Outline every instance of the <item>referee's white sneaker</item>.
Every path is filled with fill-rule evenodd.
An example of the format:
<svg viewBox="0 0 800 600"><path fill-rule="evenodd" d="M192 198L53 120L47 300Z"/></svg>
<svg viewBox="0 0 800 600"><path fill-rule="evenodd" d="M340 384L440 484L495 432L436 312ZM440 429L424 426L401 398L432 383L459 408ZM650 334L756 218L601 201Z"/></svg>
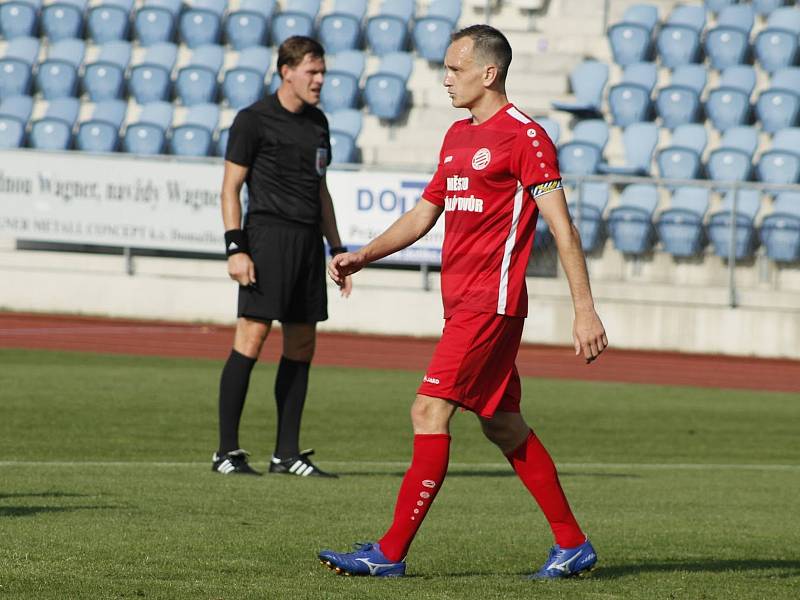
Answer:
<svg viewBox="0 0 800 600"><path fill-rule="evenodd" d="M282 459L278 458L273 455L270 462L269 472L273 474L281 474L305 477L311 476L318 477L337 478L337 475L319 469L308 457L315 452L312 450L306 450L293 457Z"/></svg>

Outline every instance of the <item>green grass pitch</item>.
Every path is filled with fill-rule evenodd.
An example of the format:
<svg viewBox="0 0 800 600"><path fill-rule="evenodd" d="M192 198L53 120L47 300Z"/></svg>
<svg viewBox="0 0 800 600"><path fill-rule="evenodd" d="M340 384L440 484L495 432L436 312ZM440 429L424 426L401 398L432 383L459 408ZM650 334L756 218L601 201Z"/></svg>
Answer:
<svg viewBox="0 0 800 600"><path fill-rule="evenodd" d="M210 471L210 457L216 443L216 393L221 365L218 361L1 350L0 367L0 599L353 599L591 598L596 599L768 599L800 597L800 442L800 399L797 395L655 386L525 379L524 412L554 456L575 512L599 551L599 568L590 578L546 583L527 582L522 576L542 563L552 540L543 518L500 454L483 439L473 415L461 412L454 418L450 473L409 555L409 577L398 580L339 578L318 563L315 552L328 546L338 549L378 536L388 525L400 479L410 457L411 437L408 408L421 373L314 366L301 443L318 448L317 463L343 475L336 481L280 477L242 478L217 476ZM240 439L262 469L274 441L273 365L261 364L255 369Z"/></svg>

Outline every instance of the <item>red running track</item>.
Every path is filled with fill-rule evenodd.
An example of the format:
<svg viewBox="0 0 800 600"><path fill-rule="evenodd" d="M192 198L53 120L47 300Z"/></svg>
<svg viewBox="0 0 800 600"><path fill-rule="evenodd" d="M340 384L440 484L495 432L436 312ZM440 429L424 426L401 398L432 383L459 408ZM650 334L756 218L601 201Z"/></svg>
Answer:
<svg viewBox="0 0 800 600"><path fill-rule="evenodd" d="M586 366L569 347L530 345L522 345L517 363L521 375L579 380L611 381L791 392L800 392L800 361L608 349L597 362ZM0 313L0 347L60 350L177 357L199 357L223 360L230 351L234 328L221 326L105 319L101 318L13 313ZM322 332L319 336L315 364L356 367L418 370L422 375L437 340L417 338L360 335ZM276 328L269 338L262 353L262 360L277 361L280 353L280 330Z"/></svg>

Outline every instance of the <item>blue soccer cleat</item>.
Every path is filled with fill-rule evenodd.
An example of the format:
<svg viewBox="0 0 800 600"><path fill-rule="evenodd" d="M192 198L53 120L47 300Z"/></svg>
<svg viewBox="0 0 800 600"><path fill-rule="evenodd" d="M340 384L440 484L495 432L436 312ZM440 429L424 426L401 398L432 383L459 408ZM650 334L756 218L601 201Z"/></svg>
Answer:
<svg viewBox="0 0 800 600"><path fill-rule="evenodd" d="M585 574L593 569L597 561L597 555L591 543L588 539L582 544L574 548L564 549L557 545L551 548L548 559L539 571L529 576L529 578L538 580L568 578Z"/></svg>
<svg viewBox="0 0 800 600"><path fill-rule="evenodd" d="M390 561L381 551L378 543L367 542L365 543L355 543L355 552L345 553L340 553L329 550L323 550L318 555L322 564L339 574L350 576L399 577L405 574L406 563Z"/></svg>

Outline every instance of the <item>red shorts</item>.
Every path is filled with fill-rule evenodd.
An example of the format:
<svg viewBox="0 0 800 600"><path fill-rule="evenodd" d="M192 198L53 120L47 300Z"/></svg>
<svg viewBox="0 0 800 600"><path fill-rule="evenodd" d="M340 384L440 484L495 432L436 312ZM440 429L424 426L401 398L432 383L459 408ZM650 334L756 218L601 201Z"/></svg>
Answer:
<svg viewBox="0 0 800 600"><path fill-rule="evenodd" d="M450 400L483 417L491 418L496 411L520 412L521 385L515 362L521 339L524 322L523 317L511 317L489 313L457 312L446 320L442 336L437 346L422 383L417 392L423 395Z"/></svg>

